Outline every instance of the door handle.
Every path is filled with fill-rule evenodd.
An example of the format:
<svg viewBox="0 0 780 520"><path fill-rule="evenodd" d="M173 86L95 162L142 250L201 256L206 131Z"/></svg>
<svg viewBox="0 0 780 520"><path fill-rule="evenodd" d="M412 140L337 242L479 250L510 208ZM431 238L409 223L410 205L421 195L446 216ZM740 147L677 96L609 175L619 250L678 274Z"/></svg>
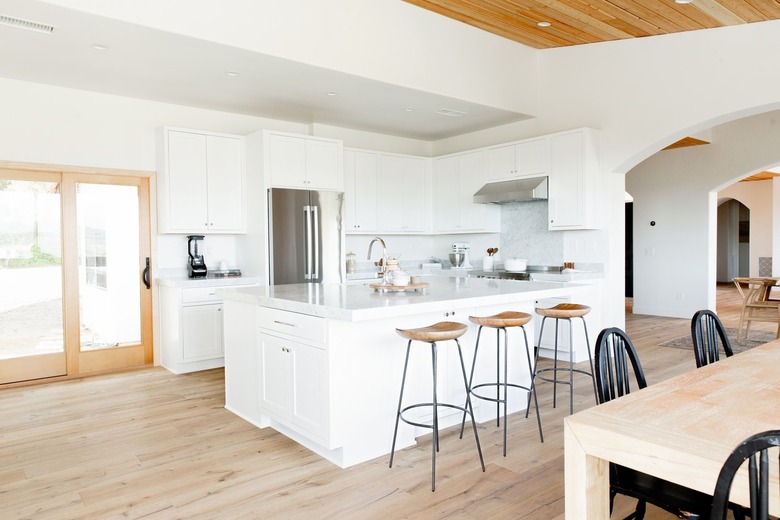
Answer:
<svg viewBox="0 0 780 520"><path fill-rule="evenodd" d="M151 284L150 283L150 258L146 256L145 263L145 267L143 271L142 278L143 282L147 289L150 289Z"/></svg>
<svg viewBox="0 0 780 520"><path fill-rule="evenodd" d="M312 280L312 231L311 208L310 206L304 206L303 210L304 212L305 236L305 265L304 280Z"/></svg>
<svg viewBox="0 0 780 520"><path fill-rule="evenodd" d="M311 278L316 281L319 279L318 268L320 262L319 239L319 227L318 206L312 206L313 226L313 245L314 257L311 272Z"/></svg>

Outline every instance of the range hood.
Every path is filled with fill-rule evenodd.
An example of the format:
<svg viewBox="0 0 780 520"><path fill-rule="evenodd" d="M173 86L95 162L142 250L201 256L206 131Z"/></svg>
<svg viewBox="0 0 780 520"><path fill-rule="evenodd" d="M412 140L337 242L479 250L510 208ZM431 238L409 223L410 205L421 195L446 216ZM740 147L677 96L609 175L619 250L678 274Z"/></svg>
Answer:
<svg viewBox="0 0 780 520"><path fill-rule="evenodd" d="M489 183L484 186L473 196L473 203L496 204L505 204L509 203L542 200L548 199L548 180L545 175L544 177L538 177L515 180Z"/></svg>

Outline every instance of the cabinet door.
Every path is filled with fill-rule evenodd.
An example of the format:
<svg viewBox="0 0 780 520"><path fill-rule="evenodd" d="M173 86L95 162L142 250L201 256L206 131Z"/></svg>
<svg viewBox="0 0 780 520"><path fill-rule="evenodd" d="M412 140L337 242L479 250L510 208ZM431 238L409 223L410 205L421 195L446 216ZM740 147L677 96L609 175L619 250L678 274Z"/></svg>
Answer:
<svg viewBox="0 0 780 520"><path fill-rule="evenodd" d="M271 414L280 419L289 419L290 400L291 396L290 388L291 352L289 341L261 333L258 335L260 351L259 361L260 383L260 405L263 412Z"/></svg>
<svg viewBox="0 0 780 520"><path fill-rule="evenodd" d="M326 355L323 349L295 343L288 354L291 358L292 367L291 410L291 419L295 424L308 431L322 437L326 437L329 413L328 406L328 393Z"/></svg>
<svg viewBox="0 0 780 520"><path fill-rule="evenodd" d="M483 186L484 180L483 176L484 156L482 152L474 152L460 156L460 190L461 224L461 230L487 231L496 232L500 231L500 208L494 205L478 204L473 203L473 195Z"/></svg>
<svg viewBox="0 0 780 520"><path fill-rule="evenodd" d="M516 149L515 145L509 145L489 149L487 152L487 181L506 180L516 175Z"/></svg>
<svg viewBox="0 0 780 520"><path fill-rule="evenodd" d="M218 358L223 356L223 333L222 304L213 304L215 305L182 306L182 358L184 362Z"/></svg>
<svg viewBox="0 0 780 520"><path fill-rule="evenodd" d="M165 200L160 202L165 206L165 223L162 232L177 232L206 231L208 222L207 210L208 206L206 136L202 134L170 130L167 133L167 159L166 170L163 174L165 178Z"/></svg>
<svg viewBox="0 0 780 520"><path fill-rule="evenodd" d="M356 232L374 232L378 229L377 220L377 154L350 150L344 152L345 174L345 194L346 230Z"/></svg>
<svg viewBox="0 0 780 520"><path fill-rule="evenodd" d="M520 177L530 175L545 173L548 169L547 138L541 138L521 142L516 145L517 160L515 175Z"/></svg>
<svg viewBox="0 0 780 520"><path fill-rule="evenodd" d="M209 230L213 232L246 232L243 155L241 139L221 136L207 136L208 205L208 212Z"/></svg>
<svg viewBox="0 0 780 520"><path fill-rule="evenodd" d="M271 186L306 188L306 141L302 138L284 135L268 134L268 163L270 171Z"/></svg>
<svg viewBox="0 0 780 520"><path fill-rule="evenodd" d="M572 133L551 138L551 166L549 180L549 229L555 229L577 227L585 226L585 199L587 195L585 187L585 180L583 138L582 133Z"/></svg>
<svg viewBox="0 0 780 520"><path fill-rule="evenodd" d="M318 189L341 190L343 186L340 173L339 154L339 146L336 142L308 139L306 142L306 174L305 185L311 189Z"/></svg>
<svg viewBox="0 0 780 520"><path fill-rule="evenodd" d="M420 158L396 156L380 156L379 226L381 231L414 233L426 231L427 215L425 176L425 160Z"/></svg>
<svg viewBox="0 0 780 520"><path fill-rule="evenodd" d="M433 175L434 229L438 231L459 231L462 227L462 213L464 204L461 183L461 156L457 156L435 160Z"/></svg>

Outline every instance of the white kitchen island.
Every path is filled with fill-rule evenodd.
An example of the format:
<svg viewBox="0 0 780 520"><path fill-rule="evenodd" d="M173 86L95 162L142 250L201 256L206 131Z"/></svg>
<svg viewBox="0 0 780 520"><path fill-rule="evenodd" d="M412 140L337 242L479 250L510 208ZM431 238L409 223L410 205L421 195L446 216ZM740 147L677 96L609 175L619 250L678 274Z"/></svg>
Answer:
<svg viewBox="0 0 780 520"><path fill-rule="evenodd" d="M423 279L430 285L425 292L377 293L365 284L300 284L220 290L225 303L224 319L226 408L258 427L272 427L343 468L390 453L391 442L406 347L406 341L395 333L395 329L420 327L440 321L468 322L468 315L486 315L508 310L533 313L536 300L580 295L592 289L585 285L434 276ZM465 399L462 376L454 342L440 345L438 388L440 402L462 403ZM405 402L430 401L430 348L421 344L412 348ZM510 379L528 383L529 377L521 330L510 330ZM495 348L481 348L474 382L488 380L495 372ZM398 448L413 445L416 437L431 431L400 423ZM476 329L473 325L461 340L467 372L471 368ZM474 399L475 414L479 423L495 416L494 404ZM525 392L510 393L509 413L525 409ZM441 428L460 423L460 415L453 410L440 411ZM495 332L485 329L482 341L495 344ZM527 324L529 343L533 343L534 332ZM419 419L425 421L426 410L421 408Z"/></svg>

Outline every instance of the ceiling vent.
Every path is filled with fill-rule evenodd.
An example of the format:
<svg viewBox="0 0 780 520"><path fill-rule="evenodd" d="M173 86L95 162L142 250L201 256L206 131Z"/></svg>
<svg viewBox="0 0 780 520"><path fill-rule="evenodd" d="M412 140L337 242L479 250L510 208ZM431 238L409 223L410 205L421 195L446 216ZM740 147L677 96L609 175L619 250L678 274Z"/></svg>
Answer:
<svg viewBox="0 0 780 520"><path fill-rule="evenodd" d="M0 15L0 25L3 25L20 28L42 33L50 34L54 31L54 26L49 25L4 15Z"/></svg>
<svg viewBox="0 0 780 520"><path fill-rule="evenodd" d="M467 113L455 110L443 108L437 111L436 114L452 117L460 117L466 115Z"/></svg>

